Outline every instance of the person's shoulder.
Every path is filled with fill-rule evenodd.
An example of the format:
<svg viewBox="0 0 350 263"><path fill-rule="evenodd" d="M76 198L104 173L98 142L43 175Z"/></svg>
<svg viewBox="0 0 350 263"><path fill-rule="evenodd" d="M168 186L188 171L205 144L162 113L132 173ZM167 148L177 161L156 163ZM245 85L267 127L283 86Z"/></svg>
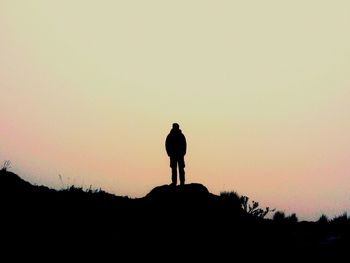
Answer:
<svg viewBox="0 0 350 263"><path fill-rule="evenodd" d="M167 136L166 137L166 138L170 138L174 136L175 135L171 132L169 132Z"/></svg>

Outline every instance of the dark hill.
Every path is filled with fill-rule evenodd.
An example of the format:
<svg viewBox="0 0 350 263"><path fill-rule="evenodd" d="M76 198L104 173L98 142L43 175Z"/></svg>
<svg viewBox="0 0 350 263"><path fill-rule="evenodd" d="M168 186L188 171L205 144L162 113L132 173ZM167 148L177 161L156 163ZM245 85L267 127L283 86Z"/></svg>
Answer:
<svg viewBox="0 0 350 263"><path fill-rule="evenodd" d="M25 192L31 191L37 188L33 186L33 185L28 182L27 182L22 179L17 175L11 172L4 170L0 170L0 185L3 186L4 190L5 191L10 193L14 191Z"/></svg>
<svg viewBox="0 0 350 263"><path fill-rule="evenodd" d="M261 260L267 259L271 262L271 255L285 253L295 257L305 253L311 257L333 258L342 253L349 243L348 224L339 230L313 222L290 223L286 222L277 222L252 215L246 211L237 195L214 195L202 184L190 184L174 187L166 185L154 187L144 198L132 198L112 195L101 190L85 190L74 186L58 191L42 186L35 186L23 180L16 174L0 169L0 192L2 237L7 245L34 250L39 247L52 252L51 249L60 247L63 254L79 251L102 251L126 256L130 259L139 257L158 258L162 254L166 255L164 259L168 259L185 254L190 255L192 259L202 260L211 256L217 259L237 259L238 255ZM335 242L326 242L331 236L342 236Z"/></svg>
<svg viewBox="0 0 350 263"><path fill-rule="evenodd" d="M201 184L195 183L191 183L193 184L188 184L181 186L174 187L170 185L165 185L156 187L149 192L146 196L146 198L160 199L185 198L191 198L204 199L209 198L209 192L207 188Z"/></svg>

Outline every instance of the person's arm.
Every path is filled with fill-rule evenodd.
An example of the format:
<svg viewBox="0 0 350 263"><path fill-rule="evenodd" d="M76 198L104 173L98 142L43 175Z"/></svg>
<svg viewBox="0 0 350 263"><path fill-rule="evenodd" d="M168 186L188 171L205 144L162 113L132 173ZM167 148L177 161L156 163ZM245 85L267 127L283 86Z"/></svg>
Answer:
<svg viewBox="0 0 350 263"><path fill-rule="evenodd" d="M168 156L170 156L169 151L170 153L169 139L169 134L166 138L165 143L166 153L167 151Z"/></svg>
<svg viewBox="0 0 350 263"><path fill-rule="evenodd" d="M186 155L187 147L186 137L183 135L183 142L184 146L183 144L184 148L183 146L184 151L184 155Z"/></svg>

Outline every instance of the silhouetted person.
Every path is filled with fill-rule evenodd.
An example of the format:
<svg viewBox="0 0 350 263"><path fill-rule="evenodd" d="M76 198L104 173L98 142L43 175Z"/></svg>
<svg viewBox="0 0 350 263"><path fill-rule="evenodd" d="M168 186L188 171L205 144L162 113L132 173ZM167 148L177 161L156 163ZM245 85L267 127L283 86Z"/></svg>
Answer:
<svg viewBox="0 0 350 263"><path fill-rule="evenodd" d="M173 122L172 128L170 132L166 138L165 144L167 153L170 158L170 166L172 170L172 184L174 187L177 183L177 166L179 169L179 173L180 185L185 185L185 172L184 170L185 166L184 157L186 153L187 144L186 139L179 127L179 124Z"/></svg>

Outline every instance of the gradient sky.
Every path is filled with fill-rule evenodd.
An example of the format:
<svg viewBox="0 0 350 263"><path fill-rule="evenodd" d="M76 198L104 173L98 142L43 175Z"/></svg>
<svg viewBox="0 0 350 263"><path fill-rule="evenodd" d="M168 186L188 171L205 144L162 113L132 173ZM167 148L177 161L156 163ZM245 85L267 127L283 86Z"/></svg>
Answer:
<svg viewBox="0 0 350 263"><path fill-rule="evenodd" d="M170 183L169 161L164 148L164 142L173 122L178 122L188 141L186 176L187 183L196 182L204 184L213 194L234 190L262 204L288 213L296 213L300 220L315 220L323 213L331 217L350 210L350 2L346 0L323 0L179 1L47 0L0 0L0 160L11 160L14 171L30 182L55 188L71 185L100 188L115 194L142 197L157 185Z"/></svg>

